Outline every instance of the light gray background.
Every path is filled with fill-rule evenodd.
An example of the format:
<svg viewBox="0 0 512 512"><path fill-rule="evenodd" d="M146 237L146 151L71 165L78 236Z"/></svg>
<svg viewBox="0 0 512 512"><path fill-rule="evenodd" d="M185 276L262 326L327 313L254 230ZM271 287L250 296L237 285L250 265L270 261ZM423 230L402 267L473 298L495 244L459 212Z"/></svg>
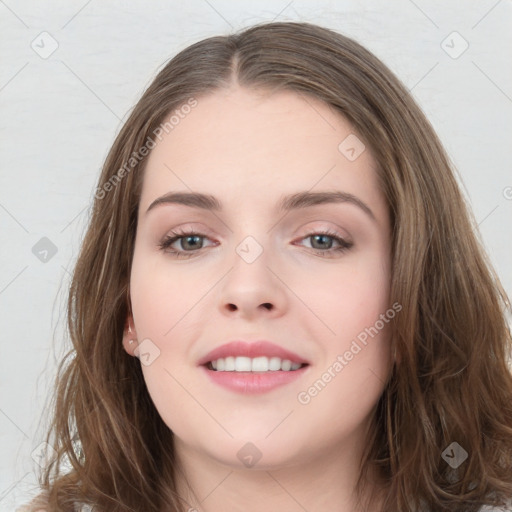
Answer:
<svg viewBox="0 0 512 512"><path fill-rule="evenodd" d="M65 303L69 277L86 224L95 184L107 152L126 115L165 61L187 46L206 37L228 32L263 21L301 20L321 24L355 38L388 64L406 84L433 124L458 170L488 251L509 295L512 291L511 247L512 177L510 166L512 151L512 1L502 0L462 1L397 0L390 2L366 1L246 1L210 0L134 2L90 0L59 2L0 0L0 227L0 317L2 333L0 367L0 511L12 511L33 495L35 462L30 455L42 441L40 416L59 359L64 351ZM31 250L45 236L57 247L57 253L44 263ZM44 58L37 53L51 49L49 36L39 35L46 30L59 45L54 53ZM468 49L455 59L464 44L455 31L470 44Z"/></svg>

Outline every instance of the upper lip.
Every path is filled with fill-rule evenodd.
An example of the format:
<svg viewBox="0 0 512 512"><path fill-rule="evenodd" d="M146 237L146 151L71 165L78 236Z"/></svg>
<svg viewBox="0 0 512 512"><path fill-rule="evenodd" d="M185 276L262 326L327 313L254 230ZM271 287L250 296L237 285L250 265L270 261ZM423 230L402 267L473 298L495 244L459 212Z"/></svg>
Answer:
<svg viewBox="0 0 512 512"><path fill-rule="evenodd" d="M262 356L273 357L278 357L284 360L289 360L293 363L310 364L306 360L297 354L289 350L283 348L269 341L263 340L248 342L237 340L222 345L212 350L198 361L198 365L203 365L221 358L225 358L231 356L235 357L242 356L253 358Z"/></svg>

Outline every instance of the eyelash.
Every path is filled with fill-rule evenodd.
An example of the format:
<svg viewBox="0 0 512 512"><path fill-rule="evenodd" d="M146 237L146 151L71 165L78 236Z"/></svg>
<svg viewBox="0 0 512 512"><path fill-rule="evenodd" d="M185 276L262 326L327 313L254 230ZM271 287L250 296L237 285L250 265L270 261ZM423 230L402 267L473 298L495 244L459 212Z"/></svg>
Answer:
<svg viewBox="0 0 512 512"><path fill-rule="evenodd" d="M181 230L171 231L169 235L164 238L157 246L163 251L172 254L173 257L185 259L195 256L201 249L194 251L178 251L174 249L170 249L170 247L175 241L188 236L198 236L202 238L208 238L207 235L193 231ZM308 234L302 238L302 240L316 235L327 236L333 239L339 243L339 247L324 250L316 249L310 249L317 255L323 257L332 257L333 253L338 253L342 254L352 248L353 243L347 241L340 237L334 232L327 230L324 231L314 232Z"/></svg>

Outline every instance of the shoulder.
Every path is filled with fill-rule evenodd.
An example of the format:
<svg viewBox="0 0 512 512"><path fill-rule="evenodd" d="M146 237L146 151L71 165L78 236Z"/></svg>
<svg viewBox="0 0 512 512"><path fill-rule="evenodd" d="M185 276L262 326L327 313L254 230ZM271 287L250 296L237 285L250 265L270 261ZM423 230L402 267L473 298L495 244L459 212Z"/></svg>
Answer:
<svg viewBox="0 0 512 512"><path fill-rule="evenodd" d="M15 512L47 512L47 508L48 502L46 493L41 493L28 503L17 508L16 508Z"/></svg>
<svg viewBox="0 0 512 512"><path fill-rule="evenodd" d="M47 508L48 504L48 498L46 493L42 493L28 503L16 508L15 512L48 512ZM76 504L74 508L74 512L93 512L93 508L89 505L83 504Z"/></svg>
<svg viewBox="0 0 512 512"><path fill-rule="evenodd" d="M510 501L505 508L501 507L483 506L480 510L479 512L512 512L512 501Z"/></svg>
<svg viewBox="0 0 512 512"><path fill-rule="evenodd" d="M481 506L482 507L478 509L478 512L512 512L512 500L508 502L507 502L505 506L496 507L496 506L489 505L485 505ZM434 512L433 510L429 508L422 505L418 511L419 512Z"/></svg>

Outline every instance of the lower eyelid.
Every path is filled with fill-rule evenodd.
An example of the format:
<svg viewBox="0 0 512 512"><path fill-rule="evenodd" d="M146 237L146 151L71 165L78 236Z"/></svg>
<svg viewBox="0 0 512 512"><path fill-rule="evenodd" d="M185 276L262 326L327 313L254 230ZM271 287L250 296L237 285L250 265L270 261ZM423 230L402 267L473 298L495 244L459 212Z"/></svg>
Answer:
<svg viewBox="0 0 512 512"><path fill-rule="evenodd" d="M220 244L214 240L208 235L198 232L175 232L165 237L158 245L159 249L177 258L184 258L193 257L203 252L203 250L209 247L215 247ZM333 239L335 246L325 249L319 249L298 244L312 251L317 255L328 257L335 257L336 254L340 254L351 249L354 244L352 241L335 233L318 231L308 233L301 237L295 240L299 242L309 239L314 236L326 236ZM210 244L195 250L187 251L183 249L175 249L170 246L189 236L195 236L211 242Z"/></svg>

